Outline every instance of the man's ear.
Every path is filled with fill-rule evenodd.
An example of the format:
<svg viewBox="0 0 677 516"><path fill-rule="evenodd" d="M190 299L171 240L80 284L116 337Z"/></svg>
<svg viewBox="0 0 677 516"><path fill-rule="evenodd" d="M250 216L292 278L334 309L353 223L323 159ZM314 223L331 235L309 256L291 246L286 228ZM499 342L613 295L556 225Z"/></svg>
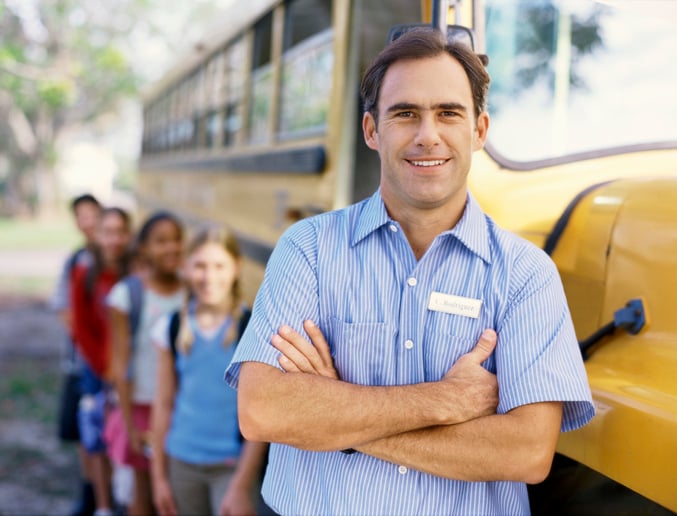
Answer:
<svg viewBox="0 0 677 516"><path fill-rule="evenodd" d="M378 136L376 129L376 122L374 118L371 113L365 112L363 116L362 126L365 142L370 149L378 151L379 147Z"/></svg>
<svg viewBox="0 0 677 516"><path fill-rule="evenodd" d="M476 121L475 135L473 147L473 151L477 151L483 148L484 144L486 140L490 123L489 114L484 110L478 117Z"/></svg>

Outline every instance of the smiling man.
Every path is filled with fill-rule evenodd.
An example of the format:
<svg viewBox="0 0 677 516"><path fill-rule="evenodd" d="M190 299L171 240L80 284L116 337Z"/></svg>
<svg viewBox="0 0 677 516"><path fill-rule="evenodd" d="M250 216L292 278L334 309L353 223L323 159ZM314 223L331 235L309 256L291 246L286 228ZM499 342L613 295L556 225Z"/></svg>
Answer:
<svg viewBox="0 0 677 516"><path fill-rule="evenodd" d="M386 47L365 74L360 91L364 105L363 130L366 143L381 156L380 190L364 202L298 222L284 234L275 248L255 303L251 321L225 377L238 390L241 427L246 439L273 442L263 489L264 500L277 512L285 514L506 514L530 512L525 483L541 481L549 471L559 432L577 428L592 418L593 406L563 290L554 264L536 247L497 227L480 209L466 188L473 153L483 147L490 122L485 109L489 78L479 57L463 45L448 43L434 30L411 31Z"/></svg>

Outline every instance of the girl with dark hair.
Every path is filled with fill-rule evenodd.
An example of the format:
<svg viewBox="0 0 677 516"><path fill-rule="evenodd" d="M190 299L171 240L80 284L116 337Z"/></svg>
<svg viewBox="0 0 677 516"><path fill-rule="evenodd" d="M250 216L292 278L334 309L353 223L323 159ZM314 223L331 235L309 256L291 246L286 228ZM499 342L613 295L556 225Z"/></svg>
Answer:
<svg viewBox="0 0 677 516"><path fill-rule="evenodd" d="M116 464L131 466L134 471L133 497L127 514L153 514L149 472L148 435L151 405L155 394L156 364L156 353L150 341L150 331L158 318L179 308L184 296L178 273L182 258L183 229L178 219L170 212L157 212L142 225L137 238L136 247L140 264L135 267L136 272L115 285L107 298L110 311L114 357L114 381L118 399L118 407L111 413L106 426L106 437L110 457Z"/></svg>
<svg viewBox="0 0 677 516"><path fill-rule="evenodd" d="M189 292L181 310L159 320L152 333L152 338L159 351L157 390L153 411L153 459L152 468L153 490L156 508L161 515L187 514L255 514L258 484L267 444L243 441L239 433L236 392L223 383L223 372L231 359L248 313L241 303L240 280L241 259L237 242L231 234L218 229L206 229L198 234L188 249L184 275Z"/></svg>
<svg viewBox="0 0 677 516"><path fill-rule="evenodd" d="M73 335L77 346L85 362L81 378L81 396L78 412L78 423L82 444L89 459L97 509L95 515L110 514L112 506L109 488L110 482L110 470L105 454L105 445L103 441L103 425L106 397L106 380L110 379L110 350L109 327L105 302L106 297L113 285L126 273L128 265L127 251L131 237L131 227L129 215L119 208L107 208L102 211L95 231L95 246L91 249L92 260L75 265L72 275L71 298Z"/></svg>

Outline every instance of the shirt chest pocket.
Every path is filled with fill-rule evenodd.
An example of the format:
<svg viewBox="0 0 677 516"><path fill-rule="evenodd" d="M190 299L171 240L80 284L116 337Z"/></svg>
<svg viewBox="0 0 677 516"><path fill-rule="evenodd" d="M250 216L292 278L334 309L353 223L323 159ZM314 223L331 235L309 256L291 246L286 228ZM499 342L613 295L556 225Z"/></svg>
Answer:
<svg viewBox="0 0 677 516"><path fill-rule="evenodd" d="M326 337L331 349L333 361L341 379L350 383L365 385L395 385L396 374L395 367L395 352L396 328L389 323L367 322L363 323L359 322L347 323L333 317L326 323Z"/></svg>
<svg viewBox="0 0 677 516"><path fill-rule="evenodd" d="M428 380L435 380L441 378L461 356L473 350L482 333L485 329L494 327L483 313L477 318L467 317L441 312L429 311L425 327L426 352L424 359L426 369L429 373ZM494 353L483 364L485 368L495 373L495 364Z"/></svg>

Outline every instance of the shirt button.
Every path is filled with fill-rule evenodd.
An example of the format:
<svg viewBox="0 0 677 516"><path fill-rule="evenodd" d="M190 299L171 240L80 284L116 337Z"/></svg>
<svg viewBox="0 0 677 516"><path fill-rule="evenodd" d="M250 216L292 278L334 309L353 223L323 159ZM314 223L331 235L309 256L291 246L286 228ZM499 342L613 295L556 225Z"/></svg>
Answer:
<svg viewBox="0 0 677 516"><path fill-rule="evenodd" d="M411 277L407 279L407 284L412 287L416 285L417 283L417 282L416 278L412 277Z"/></svg>
<svg viewBox="0 0 677 516"><path fill-rule="evenodd" d="M404 343L404 347L407 349L412 349L414 346L414 344L412 340L406 340Z"/></svg>
<svg viewBox="0 0 677 516"><path fill-rule="evenodd" d="M408 469L407 467L401 465L401 466L398 467L398 472L403 475L407 473Z"/></svg>
<svg viewBox="0 0 677 516"><path fill-rule="evenodd" d="M394 233L395 233L399 230L398 229L394 224L390 224L389 229Z"/></svg>

